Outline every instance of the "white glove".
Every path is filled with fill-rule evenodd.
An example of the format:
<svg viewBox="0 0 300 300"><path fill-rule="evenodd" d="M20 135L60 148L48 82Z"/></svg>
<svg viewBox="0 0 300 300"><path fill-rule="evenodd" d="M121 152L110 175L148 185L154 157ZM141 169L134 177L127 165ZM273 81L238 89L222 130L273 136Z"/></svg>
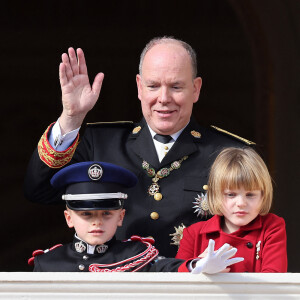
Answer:
<svg viewBox="0 0 300 300"><path fill-rule="evenodd" d="M210 238L207 250L207 256L197 261L195 268L190 272L194 274L205 273L212 274L220 272L227 268L229 266L236 263L240 262L244 260L244 258L240 257L233 258L229 259L231 257L235 255L237 251L237 248L228 249L232 246L226 243L220 248L216 251L214 251L215 241Z"/></svg>

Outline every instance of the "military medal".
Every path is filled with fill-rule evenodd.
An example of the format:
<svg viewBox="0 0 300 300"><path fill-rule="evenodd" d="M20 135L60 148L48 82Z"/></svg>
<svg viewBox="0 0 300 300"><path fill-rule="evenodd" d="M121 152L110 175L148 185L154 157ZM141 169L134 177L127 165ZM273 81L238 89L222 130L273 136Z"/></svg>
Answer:
<svg viewBox="0 0 300 300"><path fill-rule="evenodd" d="M195 208L194 214L195 213L197 213L197 217L201 216L202 217L206 217L210 214L209 211L207 196L207 194L202 193L201 192L199 196L199 193L195 199L196 201L192 203L196 205L192 207Z"/></svg>
<svg viewBox="0 0 300 300"><path fill-rule="evenodd" d="M148 162L144 160L142 164L142 169L146 170L147 174L149 177L153 177L152 179L152 183L149 187L148 189L148 193L151 197L152 195L156 201L160 201L163 197L163 195L159 192L160 186L158 185L158 181L163 178L169 176L171 171L178 169L181 167L181 163L189 157L187 156L182 157L179 161L175 161L171 164L169 168L165 167L156 172L155 172L154 168L150 167L149 163Z"/></svg>
<svg viewBox="0 0 300 300"><path fill-rule="evenodd" d="M169 244L171 245L177 245L178 247L180 246L180 242L183 236L183 230L187 227L182 223L180 226L176 227L174 225L175 232L171 234L168 235L171 236L172 243Z"/></svg>
<svg viewBox="0 0 300 300"><path fill-rule="evenodd" d="M149 195L154 196L157 192L158 194L159 189L159 185L155 182L153 183L152 183L148 189L148 191Z"/></svg>

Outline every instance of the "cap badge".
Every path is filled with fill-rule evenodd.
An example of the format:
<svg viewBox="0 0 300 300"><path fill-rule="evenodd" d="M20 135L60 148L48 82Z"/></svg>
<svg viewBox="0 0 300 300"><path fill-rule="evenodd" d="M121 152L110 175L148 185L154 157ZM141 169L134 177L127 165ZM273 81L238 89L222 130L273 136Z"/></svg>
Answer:
<svg viewBox="0 0 300 300"><path fill-rule="evenodd" d="M196 138L201 138L201 133L197 131L193 130L192 129L191 134L192 136Z"/></svg>
<svg viewBox="0 0 300 300"><path fill-rule="evenodd" d="M90 166L88 170L88 175L91 180L95 180L95 181L99 180L102 176L103 175L103 171L102 167L98 164L94 164Z"/></svg>
<svg viewBox="0 0 300 300"><path fill-rule="evenodd" d="M78 242L75 243L75 248L78 253L81 253L85 251L86 249L86 247L82 241Z"/></svg>
<svg viewBox="0 0 300 300"><path fill-rule="evenodd" d="M101 253L99 254L104 253L107 251L108 247L107 245L103 244L104 245L100 245L96 247L96 248L97 253Z"/></svg>
<svg viewBox="0 0 300 300"><path fill-rule="evenodd" d="M141 126L136 126L138 127L135 127L132 131L133 134L137 134L141 129Z"/></svg>

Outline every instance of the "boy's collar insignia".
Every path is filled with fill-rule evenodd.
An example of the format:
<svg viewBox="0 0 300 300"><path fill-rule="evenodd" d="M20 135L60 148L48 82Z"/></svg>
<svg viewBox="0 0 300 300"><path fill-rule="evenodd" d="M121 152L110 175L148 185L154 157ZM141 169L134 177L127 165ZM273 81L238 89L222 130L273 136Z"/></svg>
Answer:
<svg viewBox="0 0 300 300"><path fill-rule="evenodd" d="M98 245L95 250L96 250L97 253L102 254L100 253L105 253L107 251L108 247L108 246L104 244L102 245Z"/></svg>
<svg viewBox="0 0 300 300"><path fill-rule="evenodd" d="M85 244L81 241L75 243L75 248L76 252L81 253L85 251L86 249L86 248Z"/></svg>
<svg viewBox="0 0 300 300"><path fill-rule="evenodd" d="M102 176L103 175L103 171L102 167L98 164L94 164L90 166L88 170L88 175L90 179L95 181L99 180Z"/></svg>
<svg viewBox="0 0 300 300"><path fill-rule="evenodd" d="M87 246L84 242L80 240L74 244L76 252L81 253L85 252L87 248ZM101 254L106 252L108 248L108 245L104 244L100 245L99 245L94 248L97 253Z"/></svg>

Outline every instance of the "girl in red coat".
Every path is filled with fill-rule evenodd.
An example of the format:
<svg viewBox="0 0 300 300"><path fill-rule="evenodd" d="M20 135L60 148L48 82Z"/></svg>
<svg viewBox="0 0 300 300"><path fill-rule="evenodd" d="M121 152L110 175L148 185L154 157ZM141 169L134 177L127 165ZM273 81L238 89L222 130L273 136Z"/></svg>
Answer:
<svg viewBox="0 0 300 300"><path fill-rule="evenodd" d="M244 260L225 269L224 272L287 272L286 230L284 219L269 212L272 202L273 192L271 178L267 168L260 156L252 148L227 148L220 153L212 166L209 179L207 196L200 203L198 209L203 212L207 203L208 209L214 216L207 221L198 222L184 229L178 252L176 258L187 260L207 255L206 250L211 239L215 242L215 249L218 249L226 243L238 249L236 255L244 258Z"/></svg>

